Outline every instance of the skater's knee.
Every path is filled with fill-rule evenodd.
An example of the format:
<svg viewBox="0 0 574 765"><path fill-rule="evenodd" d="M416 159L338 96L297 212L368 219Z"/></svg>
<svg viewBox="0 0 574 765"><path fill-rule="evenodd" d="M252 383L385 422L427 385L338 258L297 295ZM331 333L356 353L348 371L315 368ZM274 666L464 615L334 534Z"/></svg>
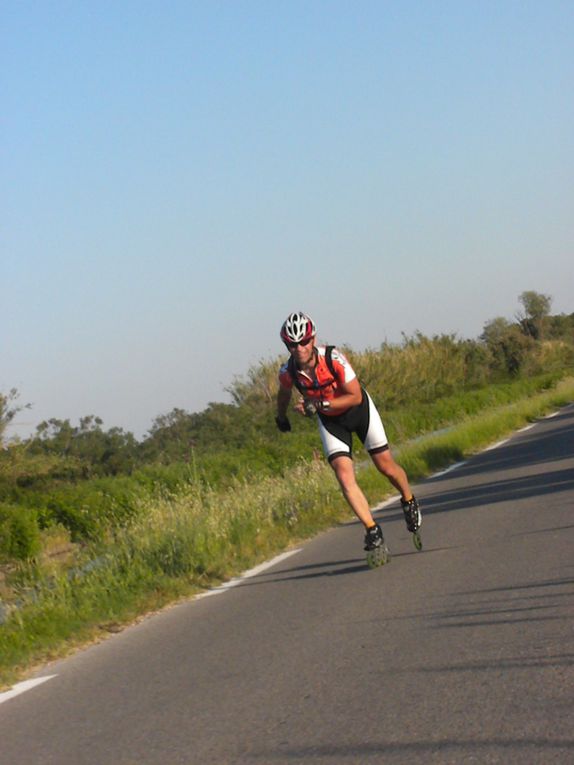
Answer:
<svg viewBox="0 0 574 765"><path fill-rule="evenodd" d="M343 490L352 488L357 485L354 468L351 458L339 457L332 460L330 464L334 471L337 479L340 485Z"/></svg>
<svg viewBox="0 0 574 765"><path fill-rule="evenodd" d="M344 491L349 491L355 489L358 485L354 473L337 473L336 476L339 483L341 487Z"/></svg>
<svg viewBox="0 0 574 765"><path fill-rule="evenodd" d="M395 461L390 451L386 449L386 451L374 454L371 455L373 461L378 470L386 476L395 476L399 468L398 464Z"/></svg>

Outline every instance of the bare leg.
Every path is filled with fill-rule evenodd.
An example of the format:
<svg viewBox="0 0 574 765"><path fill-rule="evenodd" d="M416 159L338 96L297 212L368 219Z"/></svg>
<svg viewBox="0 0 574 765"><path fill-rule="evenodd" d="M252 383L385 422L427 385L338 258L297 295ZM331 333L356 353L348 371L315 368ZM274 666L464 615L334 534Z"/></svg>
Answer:
<svg viewBox="0 0 574 765"><path fill-rule="evenodd" d="M330 463L334 471L342 490L344 496L353 511L367 529L375 523L374 522L367 499L357 483L352 458L341 455L333 459Z"/></svg>
<svg viewBox="0 0 574 765"><path fill-rule="evenodd" d="M391 483L401 494L402 499L406 500L410 500L413 496L406 473L402 467L396 463L389 449L384 451L377 453L371 455L373 462L379 471L388 478Z"/></svg>

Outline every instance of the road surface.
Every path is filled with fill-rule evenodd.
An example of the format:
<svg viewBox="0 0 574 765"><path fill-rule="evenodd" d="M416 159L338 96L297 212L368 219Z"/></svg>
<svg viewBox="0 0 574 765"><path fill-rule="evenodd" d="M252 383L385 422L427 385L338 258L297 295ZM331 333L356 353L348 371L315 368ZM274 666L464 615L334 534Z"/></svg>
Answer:
<svg viewBox="0 0 574 765"><path fill-rule="evenodd" d="M417 486L424 513L422 554L415 551L396 502L379 513L393 556L391 564L371 572L364 564L361 527L352 522L315 537L298 552L222 593L176 606L66 660L49 665L38 675L52 678L0 704L0 762L4 765L161 765L410 763L574 763L574 406L569 407L447 473Z"/></svg>

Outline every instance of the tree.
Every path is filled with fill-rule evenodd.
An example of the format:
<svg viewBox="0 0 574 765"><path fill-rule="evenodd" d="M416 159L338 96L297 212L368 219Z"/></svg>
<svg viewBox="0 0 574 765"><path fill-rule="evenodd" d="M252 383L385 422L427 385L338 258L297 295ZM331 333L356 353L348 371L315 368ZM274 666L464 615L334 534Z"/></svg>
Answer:
<svg viewBox="0 0 574 765"><path fill-rule="evenodd" d="M137 441L132 434L116 427L104 431L102 427L102 419L92 414L81 418L79 427L72 426L69 420L60 420L55 418L42 422L36 429L36 437L29 442L29 450L33 453L42 453L74 458L80 461L84 468L85 475L115 475L119 473L129 473L133 469L137 454Z"/></svg>
<svg viewBox="0 0 574 765"><path fill-rule="evenodd" d="M141 452L144 459L152 461L157 460L168 462L181 460L185 461L190 458L192 448L197 444L197 427L200 415L188 412L180 408L174 408L171 412L155 417L150 430L141 447Z"/></svg>
<svg viewBox="0 0 574 765"><path fill-rule="evenodd" d="M481 338L488 348L492 356L494 368L514 375L518 374L523 363L534 342L530 335L525 335L518 326L501 317L496 317L485 324Z"/></svg>
<svg viewBox="0 0 574 765"><path fill-rule="evenodd" d="M574 313L569 315L561 314L548 317L546 331L546 335L551 338L561 340L574 345Z"/></svg>
<svg viewBox="0 0 574 765"><path fill-rule="evenodd" d="M545 320L549 315L552 302L552 297L535 291L525 291L519 296L519 300L522 304L524 312L517 315L518 320L524 334L531 337L536 340L542 339Z"/></svg>
<svg viewBox="0 0 574 765"><path fill-rule="evenodd" d="M0 393L0 446L3 444L6 430L17 414L22 410L31 408L31 404L21 405L14 405L14 403L19 397L19 393L16 388L12 388L7 394Z"/></svg>

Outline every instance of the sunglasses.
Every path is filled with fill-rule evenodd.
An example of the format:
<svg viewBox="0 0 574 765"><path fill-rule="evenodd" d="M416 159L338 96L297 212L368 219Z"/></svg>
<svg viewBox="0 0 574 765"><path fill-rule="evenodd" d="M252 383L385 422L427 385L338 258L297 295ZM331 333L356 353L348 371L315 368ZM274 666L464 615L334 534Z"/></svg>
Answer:
<svg viewBox="0 0 574 765"><path fill-rule="evenodd" d="M285 343L287 347L287 348L291 350L296 348L299 344L300 345L304 347L310 344L314 337L310 337L306 339L299 342L287 342Z"/></svg>

